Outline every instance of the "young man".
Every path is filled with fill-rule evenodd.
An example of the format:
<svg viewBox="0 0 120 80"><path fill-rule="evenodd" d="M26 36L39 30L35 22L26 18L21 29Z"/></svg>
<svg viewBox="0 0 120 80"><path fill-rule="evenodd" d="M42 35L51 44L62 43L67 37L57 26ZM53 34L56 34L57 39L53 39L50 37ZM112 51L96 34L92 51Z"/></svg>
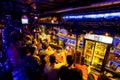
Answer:
<svg viewBox="0 0 120 80"><path fill-rule="evenodd" d="M74 66L74 60L75 60L73 56L72 55L68 55L67 58L67 64L69 65L65 66L61 67L61 68L58 73L58 76L60 80L83 80L83 75L82 71Z"/></svg>

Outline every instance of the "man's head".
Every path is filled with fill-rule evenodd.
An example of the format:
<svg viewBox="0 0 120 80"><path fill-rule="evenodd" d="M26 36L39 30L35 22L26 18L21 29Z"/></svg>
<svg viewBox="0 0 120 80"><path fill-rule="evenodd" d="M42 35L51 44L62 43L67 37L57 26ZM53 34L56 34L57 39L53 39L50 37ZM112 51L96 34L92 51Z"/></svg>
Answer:
<svg viewBox="0 0 120 80"><path fill-rule="evenodd" d="M53 62L54 64L56 59L53 53L51 56L50 54L50 61L51 65Z"/></svg>
<svg viewBox="0 0 120 80"><path fill-rule="evenodd" d="M67 60L68 66L71 66L74 62L75 59L74 58L72 55L67 55Z"/></svg>
<svg viewBox="0 0 120 80"><path fill-rule="evenodd" d="M35 46L31 47L30 46L29 50L32 55L35 55L33 54L37 55L38 53L37 47Z"/></svg>

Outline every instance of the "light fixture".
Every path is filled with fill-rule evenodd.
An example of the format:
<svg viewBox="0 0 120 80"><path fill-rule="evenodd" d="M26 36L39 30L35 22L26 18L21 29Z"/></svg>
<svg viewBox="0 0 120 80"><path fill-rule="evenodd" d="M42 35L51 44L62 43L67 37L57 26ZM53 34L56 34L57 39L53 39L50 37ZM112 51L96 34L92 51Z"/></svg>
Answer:
<svg viewBox="0 0 120 80"><path fill-rule="evenodd" d="M83 19L92 18L90 19L97 18L109 18L120 17L120 12L114 12L112 13L107 13L95 14L81 15L73 15L67 16L63 16L63 19L69 20L70 19Z"/></svg>
<svg viewBox="0 0 120 80"><path fill-rule="evenodd" d="M105 36L109 36L109 33L107 32L106 31Z"/></svg>
<svg viewBox="0 0 120 80"><path fill-rule="evenodd" d="M33 18L37 20L39 18L36 16Z"/></svg>

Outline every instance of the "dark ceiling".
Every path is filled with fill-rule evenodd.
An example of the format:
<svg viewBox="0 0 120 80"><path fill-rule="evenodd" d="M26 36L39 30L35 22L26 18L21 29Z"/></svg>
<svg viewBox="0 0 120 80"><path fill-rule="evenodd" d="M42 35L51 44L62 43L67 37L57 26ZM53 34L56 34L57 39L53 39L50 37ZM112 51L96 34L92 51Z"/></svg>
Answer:
<svg viewBox="0 0 120 80"><path fill-rule="evenodd" d="M98 4L103 2L105 1L105 2L109 1L107 2L114 1L119 1L119 4L115 6L111 5L113 6L109 6L109 9L115 10L117 8L120 12L120 0L4 0L0 0L0 19L2 19L2 15L9 14L15 15L14 16L14 18L19 17L20 17L21 14L26 13L32 13L43 14L48 15L50 12L51 14L59 11L63 11L65 14L64 10L67 9L71 9L69 8L75 9L78 11L74 11L74 12L78 12L79 11L79 13L84 12L83 10L82 12L83 9L89 12L91 12L88 10L92 10L93 12L97 11L98 13L98 7L92 8L88 7L93 4L96 5L96 3ZM114 27L117 29L113 29L115 28L113 27L109 30L118 30L118 32L120 32L120 28L118 27ZM108 10L108 6L107 9L102 7L101 9L104 9L106 11ZM78 9L81 7L83 8L79 10ZM67 14L68 13L70 12L67 12ZM103 28L102 26L101 29ZM87 5L87 9L86 7Z"/></svg>
<svg viewBox="0 0 120 80"><path fill-rule="evenodd" d="M38 13L42 14L43 13L50 11L62 9L67 8L73 7L74 8L80 6L78 7L82 6L86 6L91 5L91 4L101 2L105 0L0 0L0 10L1 12L10 13L27 13L25 12L29 13L27 12L32 13L30 12Z"/></svg>

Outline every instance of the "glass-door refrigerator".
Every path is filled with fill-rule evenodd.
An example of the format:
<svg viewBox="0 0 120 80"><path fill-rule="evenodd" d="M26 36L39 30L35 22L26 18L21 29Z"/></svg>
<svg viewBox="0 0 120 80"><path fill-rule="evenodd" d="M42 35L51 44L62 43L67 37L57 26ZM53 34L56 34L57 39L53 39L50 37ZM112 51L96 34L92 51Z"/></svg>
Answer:
<svg viewBox="0 0 120 80"><path fill-rule="evenodd" d="M109 47L108 46L112 44L113 39L111 37L99 35L88 34L83 38L85 38L84 45L84 53L83 51L84 59L84 64L90 66L91 66L91 68L98 71L102 71L102 68L106 59L105 59L107 51L110 49L108 49Z"/></svg>
<svg viewBox="0 0 120 80"><path fill-rule="evenodd" d="M95 43L94 41L89 40L85 40L84 55L84 63L87 65L91 65L93 53L94 53Z"/></svg>
<svg viewBox="0 0 120 80"><path fill-rule="evenodd" d="M91 64L93 68L99 71L100 71L102 67L102 63L103 63L106 52L107 48L108 48L108 44L103 43L99 42L96 42L95 48L94 51L93 58Z"/></svg>

